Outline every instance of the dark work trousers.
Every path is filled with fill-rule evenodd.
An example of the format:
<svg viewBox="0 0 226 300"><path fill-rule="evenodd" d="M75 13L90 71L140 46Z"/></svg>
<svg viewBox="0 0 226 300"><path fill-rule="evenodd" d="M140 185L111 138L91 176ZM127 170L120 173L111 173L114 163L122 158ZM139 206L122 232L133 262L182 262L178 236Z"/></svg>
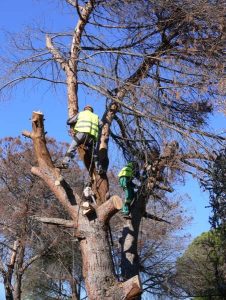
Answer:
<svg viewBox="0 0 226 300"><path fill-rule="evenodd" d="M95 162L97 158L97 153L96 144L93 136L92 136L88 133L77 132L74 136L72 141L63 159L63 163L68 164L70 161L75 155L77 147L83 144L89 147L93 147L92 149L93 153L94 161Z"/></svg>

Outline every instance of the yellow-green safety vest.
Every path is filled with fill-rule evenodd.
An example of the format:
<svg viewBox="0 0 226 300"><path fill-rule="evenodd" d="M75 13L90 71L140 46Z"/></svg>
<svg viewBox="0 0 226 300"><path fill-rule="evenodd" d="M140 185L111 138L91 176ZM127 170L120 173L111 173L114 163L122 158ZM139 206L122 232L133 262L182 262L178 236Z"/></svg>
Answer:
<svg viewBox="0 0 226 300"><path fill-rule="evenodd" d="M123 177L123 176L131 178L134 176L134 172L132 167L130 166L125 166L127 167L121 168L123 169L119 172L118 177Z"/></svg>
<svg viewBox="0 0 226 300"><path fill-rule="evenodd" d="M99 122L99 120L97 115L88 110L84 110L86 111L83 111L78 114L78 118L74 128L75 131L84 133L88 133L95 138L96 141L98 137L99 126L98 128Z"/></svg>

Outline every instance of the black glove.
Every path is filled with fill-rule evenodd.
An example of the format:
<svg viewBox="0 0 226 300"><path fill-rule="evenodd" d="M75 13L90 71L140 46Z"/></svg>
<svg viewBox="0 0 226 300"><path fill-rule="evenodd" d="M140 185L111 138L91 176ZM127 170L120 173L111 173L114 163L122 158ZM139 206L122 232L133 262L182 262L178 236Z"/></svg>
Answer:
<svg viewBox="0 0 226 300"><path fill-rule="evenodd" d="M67 125L74 126L77 121L78 117L78 115L74 115L74 116L68 119L67 121Z"/></svg>

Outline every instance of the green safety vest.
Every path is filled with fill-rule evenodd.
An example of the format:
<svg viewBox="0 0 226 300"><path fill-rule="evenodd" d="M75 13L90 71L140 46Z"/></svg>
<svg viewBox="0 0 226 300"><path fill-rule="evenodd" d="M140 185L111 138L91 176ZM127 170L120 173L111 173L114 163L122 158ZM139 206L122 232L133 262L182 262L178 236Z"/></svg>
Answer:
<svg viewBox="0 0 226 300"><path fill-rule="evenodd" d="M133 168L129 166L124 167L120 172L119 171L118 177L123 177L123 176L131 178L134 176Z"/></svg>
<svg viewBox="0 0 226 300"><path fill-rule="evenodd" d="M98 137L99 126L98 128L99 122L99 120L97 115L88 110L86 110L79 113L77 121L74 127L74 130L77 132L88 133L95 138L96 141Z"/></svg>

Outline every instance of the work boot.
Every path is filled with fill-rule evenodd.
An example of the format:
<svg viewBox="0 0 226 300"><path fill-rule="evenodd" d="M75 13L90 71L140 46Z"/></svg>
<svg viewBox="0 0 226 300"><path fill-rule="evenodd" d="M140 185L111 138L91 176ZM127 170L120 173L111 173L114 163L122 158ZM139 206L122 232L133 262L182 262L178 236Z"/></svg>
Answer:
<svg viewBox="0 0 226 300"><path fill-rule="evenodd" d="M61 169L68 169L69 165L69 163L61 162L60 162L56 164L55 167Z"/></svg>

